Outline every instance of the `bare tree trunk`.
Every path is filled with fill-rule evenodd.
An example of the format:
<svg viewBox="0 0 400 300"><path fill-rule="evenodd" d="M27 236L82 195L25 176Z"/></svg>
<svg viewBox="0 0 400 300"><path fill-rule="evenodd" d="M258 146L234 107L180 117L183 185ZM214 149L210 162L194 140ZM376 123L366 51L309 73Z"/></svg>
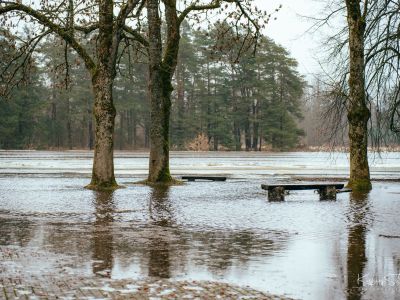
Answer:
<svg viewBox="0 0 400 300"><path fill-rule="evenodd" d="M250 119L250 110L248 107L247 112L247 114L244 126L245 136L245 149L246 151L250 151L251 149L251 136Z"/></svg>
<svg viewBox="0 0 400 300"><path fill-rule="evenodd" d="M131 136L132 135L131 139L131 144L134 150L135 149L137 148L137 121L136 112L135 114L134 110L131 110L130 116L131 120L131 124L132 124L130 128L132 128Z"/></svg>
<svg viewBox="0 0 400 300"><path fill-rule="evenodd" d="M129 146L130 149L132 149L132 143L133 145L132 138L133 126L132 109L129 109L127 112L127 142Z"/></svg>
<svg viewBox="0 0 400 300"><path fill-rule="evenodd" d="M213 149L214 151L218 151L219 145L219 141L218 136L214 135L213 142Z"/></svg>
<svg viewBox="0 0 400 300"><path fill-rule="evenodd" d="M233 125L233 130L235 145L235 151L241 151L241 149L242 143L241 138L240 117L238 117L239 106L239 102L238 98L236 94L236 87L233 86L231 92L231 96L234 104L233 109L234 118ZM231 67L231 78L235 80L237 80L235 76L234 68L232 64Z"/></svg>
<svg viewBox="0 0 400 300"><path fill-rule="evenodd" d="M235 147L235 151L241 151L241 134L240 127L237 121L235 121L234 124L234 129Z"/></svg>
<svg viewBox="0 0 400 300"><path fill-rule="evenodd" d="M246 151L250 151L251 149L251 139L250 124L249 120L246 120L245 123L245 149Z"/></svg>
<svg viewBox="0 0 400 300"><path fill-rule="evenodd" d="M56 88L52 87L51 106L51 146L59 148L58 140L57 127L57 106L56 101L55 89Z"/></svg>
<svg viewBox="0 0 400 300"><path fill-rule="evenodd" d="M213 136L211 120L210 121L211 111L211 100L210 102L211 96L211 76L210 67L210 63L207 59L207 99L207 109L206 120L208 143L209 145Z"/></svg>
<svg viewBox="0 0 400 300"><path fill-rule="evenodd" d="M148 0L147 5L149 36L149 86L150 108L151 119L150 128L150 153L148 182L153 183L168 183L172 181L169 166L169 133L172 85L171 81L176 68L179 44L179 26L176 13L175 1L166 6L167 40L166 48L164 52L164 57L162 56L163 52L161 38L161 20L159 14L159 4L158 0Z"/></svg>
<svg viewBox="0 0 400 300"><path fill-rule="evenodd" d="M114 189L118 187L114 174L113 147L114 140L113 139L116 111L113 102L112 92L114 80L116 73L115 69L119 43L121 37L122 23L115 27L112 25L114 16L113 11L113 0L103 0L99 2L99 31L97 43L97 66L91 70L94 99L95 133L95 137L94 158L91 183L86 187L94 189Z"/></svg>
<svg viewBox="0 0 400 300"><path fill-rule="evenodd" d="M251 149L251 130L250 126L251 110L250 106L248 106L246 110L246 114L244 124L244 135L245 151L250 151ZM240 92L241 98L244 99L248 99L249 95L248 95L246 87L241 87Z"/></svg>
<svg viewBox="0 0 400 300"><path fill-rule="evenodd" d="M259 130L258 115L258 102L256 103L254 103L252 109L253 107L253 134L252 149L253 151L257 151L258 145Z"/></svg>
<svg viewBox="0 0 400 300"><path fill-rule="evenodd" d="M71 111L70 113L71 108L70 101L69 97L67 97L67 146L69 150L72 150L72 134L71 117Z"/></svg>
<svg viewBox="0 0 400 300"><path fill-rule="evenodd" d="M81 149L85 149L86 147L86 131L84 130L80 130L79 133L79 148ZM80 128L84 129L86 126L86 116L83 116L81 121L80 122Z"/></svg>
<svg viewBox="0 0 400 300"><path fill-rule="evenodd" d="M169 168L169 118L171 103L164 90L166 88L165 84L169 84L169 79L163 78L165 70L163 70L161 32L161 22L159 14L158 0L148 0L147 3L148 16L149 36L149 91L151 110L150 137L150 156L148 181L153 183L158 182L166 182L171 180Z"/></svg>
<svg viewBox="0 0 400 300"><path fill-rule="evenodd" d="M87 127L88 125L88 138L87 143L89 150L92 150L93 148L93 139L94 141L93 134L93 126L92 119L93 113L92 115L91 105L89 102L89 98L87 98L87 114L88 122Z"/></svg>
<svg viewBox="0 0 400 300"><path fill-rule="evenodd" d="M144 128L144 148L148 149L149 147L150 149L150 136L149 138L150 132L149 134L150 128L149 128L150 126L148 121L148 119L144 125L143 130Z"/></svg>
<svg viewBox="0 0 400 300"><path fill-rule="evenodd" d="M114 174L113 151L113 140L114 124L116 113L115 108L113 104L112 91L113 82L112 75L103 67L93 76L92 80L95 103L94 104L95 128L95 136L94 159L92 173L92 179L89 188L115 188L117 185Z"/></svg>
<svg viewBox="0 0 400 300"><path fill-rule="evenodd" d="M94 158L91 183L86 187L94 189L109 189L117 187L114 175L113 152L113 137L115 114L115 109L113 104L112 93L113 82L116 74L115 69L117 61L118 50L126 20L131 13L140 1L127 1L120 6L118 16L114 18L114 0L100 0L95 2L98 7L96 27L98 34L96 40L96 47L91 52L95 49L96 59L92 59L91 54L79 43L74 34L74 1L70 0L67 9L67 21L65 25L59 25L53 22L46 12L38 11L32 7L22 5L20 0L15 3L0 7L0 15L12 11L20 11L36 20L48 29L47 31L56 34L71 46L82 59L87 69L91 73L92 87L94 94L94 112L96 126L95 133L95 137ZM53 12L58 14L58 8Z"/></svg>
<svg viewBox="0 0 400 300"><path fill-rule="evenodd" d="M120 120L119 137L119 150L123 150L124 144L124 119L125 113L123 110L120 114Z"/></svg>
<svg viewBox="0 0 400 300"><path fill-rule="evenodd" d="M371 189L371 185L367 153L368 139L368 131L367 127L370 116L370 112L366 104L365 93L365 76L364 47L365 18L362 14L359 0L346 0L347 12L347 19L349 30L350 69L349 85L350 91L347 116L349 124L350 158L350 177L348 186L354 189L361 190L367 190ZM366 7L363 11L366 12Z"/></svg>

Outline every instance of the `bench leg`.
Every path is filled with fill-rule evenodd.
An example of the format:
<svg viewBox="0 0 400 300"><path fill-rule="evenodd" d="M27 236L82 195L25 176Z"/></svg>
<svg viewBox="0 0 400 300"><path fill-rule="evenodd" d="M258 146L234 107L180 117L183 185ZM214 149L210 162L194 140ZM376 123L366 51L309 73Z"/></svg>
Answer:
<svg viewBox="0 0 400 300"><path fill-rule="evenodd" d="M336 190L335 186L328 186L324 188L320 190L319 189L320 199L321 200L336 200Z"/></svg>
<svg viewBox="0 0 400 300"><path fill-rule="evenodd" d="M276 187L268 191L268 200L271 201L284 201L285 190L284 187Z"/></svg>

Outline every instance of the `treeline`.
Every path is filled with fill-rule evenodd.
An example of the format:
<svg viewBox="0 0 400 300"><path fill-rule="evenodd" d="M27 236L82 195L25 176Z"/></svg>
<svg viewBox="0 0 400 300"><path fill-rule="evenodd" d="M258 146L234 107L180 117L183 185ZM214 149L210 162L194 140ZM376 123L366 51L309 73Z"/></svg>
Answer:
<svg viewBox="0 0 400 300"><path fill-rule="evenodd" d="M301 101L305 84L301 75L296 71L297 63L284 48L265 37L260 41L255 57L250 50L237 59L237 49L223 50L215 46L212 32L194 31L184 25L177 68L175 74L171 121L171 148L178 150L260 150L264 149L287 150L296 147L304 133L297 124L302 117ZM17 89L13 89L8 97L0 100L0 149L92 149L94 144L93 96L90 84L90 78L79 58L59 40L52 38L43 44L31 67L29 80L22 80ZM148 74L146 55L141 52L121 58L113 92L117 114L115 128L115 149L141 149L149 147L149 132L150 122L149 103L147 98ZM2 68L6 68L7 55L12 58L16 42L8 32L2 31L0 38Z"/></svg>

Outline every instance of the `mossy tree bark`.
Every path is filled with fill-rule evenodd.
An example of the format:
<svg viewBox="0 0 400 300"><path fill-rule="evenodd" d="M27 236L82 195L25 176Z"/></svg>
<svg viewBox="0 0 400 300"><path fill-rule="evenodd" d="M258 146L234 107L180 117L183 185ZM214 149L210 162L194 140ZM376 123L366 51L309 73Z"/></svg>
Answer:
<svg viewBox="0 0 400 300"><path fill-rule="evenodd" d="M150 152L148 181L151 183L168 183L173 180L170 174L169 163L169 136L171 101L171 94L173 90L172 83L172 78L176 68L180 38L179 29L180 25L178 20L175 0L165 3L166 9L165 14L167 29L166 46L165 44L164 54L161 39L161 19L159 15L159 4L158 0L148 0L147 5L149 41L149 90L151 122L150 127Z"/></svg>
<svg viewBox="0 0 400 300"><path fill-rule="evenodd" d="M180 39L180 28L182 23L191 12L199 12L221 8L223 3L228 4L234 4L236 8L240 11L240 18L245 17L249 20L249 24L252 24L256 37L258 36L260 27L256 21L251 18L252 10L247 4L239 0L223 0L211 1L207 4L202 4L195 1L182 10L180 8L178 17L177 0L147 0L148 39L149 65L149 92L151 117L150 134L150 153L148 183L168 183L173 182L169 168L169 128L171 104L172 82L172 78L177 65ZM162 21L159 15L160 1L165 5L165 24L167 29L165 39L161 39L161 28ZM165 49L163 47L162 40L165 40ZM217 139L214 145L218 145Z"/></svg>
<svg viewBox="0 0 400 300"><path fill-rule="evenodd" d="M98 7L98 20L89 26L75 26L74 22L80 16L73 17L76 12L73 0L69 0L66 11L59 11L60 15L67 13L67 23L54 23L53 14L47 14L46 10L37 10L30 6L25 5L19 2L9 4L0 7L0 15L16 11L28 15L44 26L49 29L46 34L54 33L66 42L70 47L74 49L83 61L87 70L91 73L92 85L95 99L93 112L95 117L95 135L94 158L91 183L86 187L94 189L111 189L117 187L114 174L113 153L113 140L114 122L116 113L113 103L112 92L119 44L124 30L126 20L131 13L144 0L128 0L119 6L118 16L113 15L115 4L113 0L100 0L95 2ZM95 60L91 55L78 40L75 31L87 34L98 29L98 34L95 52ZM59 6L58 9L64 8L64 6Z"/></svg>
<svg viewBox="0 0 400 300"><path fill-rule="evenodd" d="M88 187L96 189L108 189L118 187L114 175L113 150L113 138L115 117L116 113L112 96L113 83L115 76L115 65L118 43L114 45L113 14L113 0L105 0L99 2L99 30L97 56L97 66L92 72L92 86L94 94L95 139L94 152L94 157L91 182ZM114 38L118 38L117 34Z"/></svg>
<svg viewBox="0 0 400 300"><path fill-rule="evenodd" d="M365 87L365 74L364 47L365 17L367 9L367 2L365 2L364 13L361 12L360 0L346 0L347 14L347 19L349 31L349 51L350 57L349 94L349 99L347 108L348 112L347 116L349 125L350 161L350 177L348 186L356 190L367 190L371 189L371 184L367 152L368 140L368 121L370 117L370 112L366 104Z"/></svg>
<svg viewBox="0 0 400 300"><path fill-rule="evenodd" d="M114 20L114 4L113 0L103 0L99 2L99 32L97 46L97 65L92 70L92 85L95 99L94 104L95 128L95 135L94 158L91 182L87 188L100 189L113 189L118 187L115 178L114 172L113 149L113 139L116 111L113 102L113 98L112 94L114 81L116 74L116 67L119 44L121 40L124 24L128 15L139 2L138 0L129 0L121 9L115 21Z"/></svg>
<svg viewBox="0 0 400 300"><path fill-rule="evenodd" d="M114 124L116 112L113 103L112 92L113 80L107 69L103 67L93 76L92 80L93 90L95 98L94 106L95 126L95 134L94 157L91 184L87 187L96 189L107 188L113 188L117 186L114 174L113 151L113 142Z"/></svg>

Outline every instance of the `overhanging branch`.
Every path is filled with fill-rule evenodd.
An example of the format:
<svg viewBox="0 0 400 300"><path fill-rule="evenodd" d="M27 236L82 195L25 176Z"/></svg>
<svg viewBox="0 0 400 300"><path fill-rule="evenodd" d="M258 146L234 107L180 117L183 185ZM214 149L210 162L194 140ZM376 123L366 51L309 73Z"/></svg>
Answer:
<svg viewBox="0 0 400 300"><path fill-rule="evenodd" d="M34 9L25 5L18 3L13 3L0 7L0 16L9 12L18 11L22 12L30 16L39 22L39 23L48 28L59 36L71 46L78 54L84 61L86 66L91 73L95 70L95 64L93 60L87 52L71 34L71 30L67 28L64 28L58 25L53 22L47 17L41 13Z"/></svg>

